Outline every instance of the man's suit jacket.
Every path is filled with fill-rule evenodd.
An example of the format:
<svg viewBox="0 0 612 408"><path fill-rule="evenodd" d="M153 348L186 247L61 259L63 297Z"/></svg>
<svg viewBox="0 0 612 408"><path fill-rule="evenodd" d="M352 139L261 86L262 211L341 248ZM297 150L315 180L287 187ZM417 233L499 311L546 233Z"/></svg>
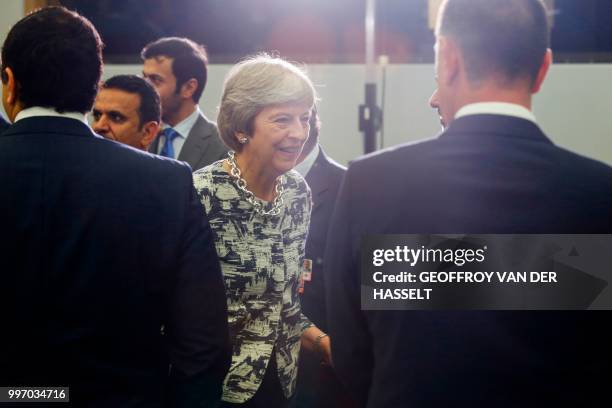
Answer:
<svg viewBox="0 0 612 408"><path fill-rule="evenodd" d="M490 233L503 234L526 233L612 233L612 168L555 146L534 123L522 119L495 115L476 115L458 118L436 139L398 147L353 162L343 182L328 239L326 277L328 307L333 359L337 371L363 403L371 407L459 407L562 406L610 406L609 381L612 370L612 336L607 328L612 317L609 312L441 311L361 311L359 247L361 237L366 234L435 233Z"/></svg>
<svg viewBox="0 0 612 408"><path fill-rule="evenodd" d="M313 206L305 253L305 258L312 260L312 276L311 281L304 282L304 290L301 296L301 304L302 312L322 331L327 332L327 323L324 280L323 278L324 254L328 229L341 181L346 169L328 157L321 148L315 161L305 178L312 191ZM296 396L296 407L331 407L338 408L350 406L346 399L349 398L337 378L329 367L321 366L320 356L305 349L301 350Z"/></svg>
<svg viewBox="0 0 612 408"><path fill-rule="evenodd" d="M191 167L193 172L227 156L228 149L222 141L219 135L215 123L208 121L206 117L200 115L194 125L186 139L180 152L177 160L187 162ZM149 152L156 153L159 151L160 134L153 141L149 148Z"/></svg>
<svg viewBox="0 0 612 408"><path fill-rule="evenodd" d="M11 125L1 116L0 117L0 134L7 128Z"/></svg>
<svg viewBox="0 0 612 408"><path fill-rule="evenodd" d="M223 282L211 231L195 192L189 167L183 163L145 153L95 135L87 125L74 119L51 117L34 117L18 121L0 136L0 255L1 263L0 307L3 346L0 350L0 385L70 386L70 399L75 406L160 407L167 395L179 406L189 406L188 399L219 401L222 381L230 363L226 303ZM167 391L169 362L172 366L170 387Z"/></svg>
<svg viewBox="0 0 612 408"><path fill-rule="evenodd" d="M311 219L305 251L305 258L312 260L312 281L304 283L304 291L301 297L302 312L318 327L325 332L327 328L327 320L325 302L325 294L323 274L325 245L330 221L342 179L346 169L328 157L321 148L319 153L313 165L304 178L311 188L313 204Z"/></svg>

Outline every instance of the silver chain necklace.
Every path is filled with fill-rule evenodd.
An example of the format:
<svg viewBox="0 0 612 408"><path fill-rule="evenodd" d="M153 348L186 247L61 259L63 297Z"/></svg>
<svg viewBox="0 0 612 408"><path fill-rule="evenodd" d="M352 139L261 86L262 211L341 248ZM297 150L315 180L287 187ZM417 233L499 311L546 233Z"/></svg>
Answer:
<svg viewBox="0 0 612 408"><path fill-rule="evenodd" d="M261 202L257 200L253 192L248 189L246 181L242 178L241 173L235 158L235 152L230 150L228 153L229 158L228 159L231 169L230 173L236 180L237 186L245 195L247 201L253 206L256 213L263 216L275 216L279 215L284 202L282 195L284 194L283 180L283 176L279 176L276 181L275 190L276 195L274 199L272 208L268 211L264 210Z"/></svg>

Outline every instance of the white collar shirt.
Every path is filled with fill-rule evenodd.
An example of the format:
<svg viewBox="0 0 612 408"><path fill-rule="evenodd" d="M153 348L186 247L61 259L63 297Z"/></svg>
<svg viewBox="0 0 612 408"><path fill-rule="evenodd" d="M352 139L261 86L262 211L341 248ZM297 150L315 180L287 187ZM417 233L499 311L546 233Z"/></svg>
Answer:
<svg viewBox="0 0 612 408"><path fill-rule="evenodd" d="M500 102L483 102L479 103L474 103L463 106L455 115L455 119L470 115L485 114L489 114L509 116L520 118L536 123L535 115L529 110L523 106L517 104Z"/></svg>
<svg viewBox="0 0 612 408"><path fill-rule="evenodd" d="M174 139L172 143L175 155L174 159L178 158L178 157L187 138L193 127L201 114L199 107L200 106L196 106L196 109L187 117L172 128L180 135ZM157 149L157 153L160 154L162 150L165 143L165 136L161 134ZM164 129L170 127L168 124L164 124Z"/></svg>
<svg viewBox="0 0 612 408"><path fill-rule="evenodd" d="M70 112L58 113L55 109L36 106L21 110L16 116L15 122L28 118L35 117L59 117L68 118L80 121L87 125L88 125L85 114L78 112Z"/></svg>
<svg viewBox="0 0 612 408"><path fill-rule="evenodd" d="M315 162L320 152L320 148L318 143L300 164L296 165L294 169L298 172L304 177L308 174Z"/></svg>

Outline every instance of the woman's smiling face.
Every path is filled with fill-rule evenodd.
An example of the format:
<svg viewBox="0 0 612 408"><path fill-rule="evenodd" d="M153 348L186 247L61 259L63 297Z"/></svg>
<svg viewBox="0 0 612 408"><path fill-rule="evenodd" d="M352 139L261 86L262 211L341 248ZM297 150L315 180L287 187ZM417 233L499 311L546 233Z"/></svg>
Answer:
<svg viewBox="0 0 612 408"><path fill-rule="evenodd" d="M237 134L237 138L248 137L248 141L239 154L250 162L259 162L259 168L265 169L265 172L276 177L285 173L294 167L309 133L309 121L311 106L301 102L292 102L283 104L266 106L254 118L252 135Z"/></svg>

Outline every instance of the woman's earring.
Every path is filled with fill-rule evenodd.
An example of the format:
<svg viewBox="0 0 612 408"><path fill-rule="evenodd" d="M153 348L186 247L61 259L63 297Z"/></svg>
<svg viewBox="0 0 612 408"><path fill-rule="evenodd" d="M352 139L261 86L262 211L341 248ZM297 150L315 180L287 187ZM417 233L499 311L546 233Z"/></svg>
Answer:
<svg viewBox="0 0 612 408"><path fill-rule="evenodd" d="M244 136L238 139L240 144L246 144L248 142L248 138Z"/></svg>

